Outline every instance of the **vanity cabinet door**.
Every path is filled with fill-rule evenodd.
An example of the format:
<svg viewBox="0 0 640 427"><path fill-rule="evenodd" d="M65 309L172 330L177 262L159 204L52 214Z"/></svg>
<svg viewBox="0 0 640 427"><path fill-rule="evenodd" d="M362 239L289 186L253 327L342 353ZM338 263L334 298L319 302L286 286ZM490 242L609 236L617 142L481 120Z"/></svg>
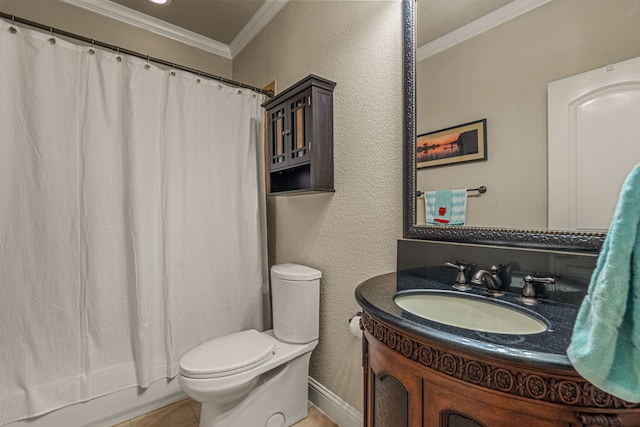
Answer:
<svg viewBox="0 0 640 427"><path fill-rule="evenodd" d="M364 341L365 358L364 362L365 384L365 427L413 427L422 426L422 382L411 365L401 358L389 358L379 352L377 347L378 341Z"/></svg>
<svg viewBox="0 0 640 427"><path fill-rule="evenodd" d="M561 427L582 426L576 423L575 412L564 410L553 405L546 405L542 402L531 402L515 397L505 397L482 388L459 382L450 378L442 378L435 373L426 377L424 381L424 407L425 427L512 427L516 426L531 427Z"/></svg>

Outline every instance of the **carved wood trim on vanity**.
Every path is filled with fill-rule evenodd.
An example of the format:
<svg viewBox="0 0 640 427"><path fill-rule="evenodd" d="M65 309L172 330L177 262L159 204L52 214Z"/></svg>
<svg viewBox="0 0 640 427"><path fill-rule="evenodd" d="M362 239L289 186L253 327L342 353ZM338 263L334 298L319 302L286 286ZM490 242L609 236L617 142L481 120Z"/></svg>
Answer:
<svg viewBox="0 0 640 427"><path fill-rule="evenodd" d="M399 354L428 368L459 380L496 391L521 397L571 406L610 409L621 409L640 408L640 404L634 404L615 397L602 391L572 371L544 371L532 369L519 369L517 365L506 363L497 365L485 359L449 349L440 348L435 344L395 329L363 312L362 328L370 333L374 338ZM578 417L583 416L583 424L609 425L614 426L619 425L616 417L607 420L605 415L598 415L599 420L591 420L595 415L578 413Z"/></svg>

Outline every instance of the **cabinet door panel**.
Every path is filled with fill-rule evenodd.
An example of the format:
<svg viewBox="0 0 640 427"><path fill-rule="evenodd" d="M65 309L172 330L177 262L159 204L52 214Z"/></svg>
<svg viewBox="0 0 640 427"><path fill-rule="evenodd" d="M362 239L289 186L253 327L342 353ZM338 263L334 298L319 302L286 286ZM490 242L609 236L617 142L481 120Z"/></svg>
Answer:
<svg viewBox="0 0 640 427"><path fill-rule="evenodd" d="M369 370L366 380L368 384L365 407L367 408L366 427L420 427L422 423L422 380L415 375L410 362L402 359L396 359L390 351L378 342L374 340L369 342L368 353ZM365 332L366 337L369 332Z"/></svg>
<svg viewBox="0 0 640 427"><path fill-rule="evenodd" d="M312 136L311 119L311 90L306 90L297 97L291 100L289 105L290 117L290 132L288 161L291 166L310 162L310 146Z"/></svg>
<svg viewBox="0 0 640 427"><path fill-rule="evenodd" d="M408 427L408 391L400 381L394 377L389 375L382 376L374 375L373 405L374 427Z"/></svg>
<svg viewBox="0 0 640 427"><path fill-rule="evenodd" d="M286 122L286 104L284 103L270 110L269 111L269 166L270 170L276 170L288 167L287 145L286 140L288 124Z"/></svg>

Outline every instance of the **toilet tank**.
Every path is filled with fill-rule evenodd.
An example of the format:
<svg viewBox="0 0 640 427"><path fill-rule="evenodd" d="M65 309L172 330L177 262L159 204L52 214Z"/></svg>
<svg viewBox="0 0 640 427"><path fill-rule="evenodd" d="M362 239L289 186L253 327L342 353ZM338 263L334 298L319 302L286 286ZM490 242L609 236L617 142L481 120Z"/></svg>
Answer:
<svg viewBox="0 0 640 427"><path fill-rule="evenodd" d="M289 343L306 343L319 339L319 287L321 272L309 267L297 264L279 264L271 267L271 279L273 326L274 335L278 340Z"/></svg>

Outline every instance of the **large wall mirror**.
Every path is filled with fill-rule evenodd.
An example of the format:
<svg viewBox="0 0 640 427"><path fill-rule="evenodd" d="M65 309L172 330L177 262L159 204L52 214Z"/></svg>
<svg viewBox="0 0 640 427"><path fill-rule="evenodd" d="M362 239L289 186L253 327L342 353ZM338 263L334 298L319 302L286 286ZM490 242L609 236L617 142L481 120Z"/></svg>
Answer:
<svg viewBox="0 0 640 427"><path fill-rule="evenodd" d="M640 56L640 10L636 2L625 0L461 0L456 2L437 0L404 0L404 78L405 84L404 163L404 237L411 238L585 252L599 252L605 237L604 231L556 230L548 228L548 187L556 184L549 181L547 170L548 142L547 85L551 82ZM442 129L486 118L487 160L418 168L416 162L415 137ZM467 224L463 227L424 225L424 203L415 193L450 188L475 188L486 185L486 194L470 193L467 203Z"/></svg>

